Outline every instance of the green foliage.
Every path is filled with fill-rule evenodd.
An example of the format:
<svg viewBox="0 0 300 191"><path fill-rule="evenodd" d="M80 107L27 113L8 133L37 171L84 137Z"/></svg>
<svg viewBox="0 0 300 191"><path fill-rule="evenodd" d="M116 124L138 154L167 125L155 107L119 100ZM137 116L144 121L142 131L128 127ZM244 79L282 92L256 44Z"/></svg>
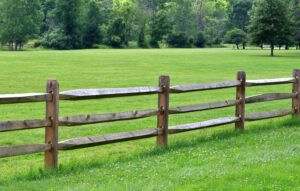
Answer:
<svg viewBox="0 0 300 191"><path fill-rule="evenodd" d="M139 36L138 39L138 46L142 48L147 48L148 47L145 36L145 26L142 26L140 30Z"/></svg>
<svg viewBox="0 0 300 191"><path fill-rule="evenodd" d="M116 47L121 47L121 45L125 45L129 42L127 41L126 40L126 26L124 20L122 18L118 18L112 22L109 29L108 28L108 33L110 44L111 46Z"/></svg>
<svg viewBox="0 0 300 191"><path fill-rule="evenodd" d="M83 38L82 31L83 25L81 21L81 14L80 14L82 7L82 0L56 0L56 6L54 10L54 21L57 25L52 29L51 29L45 37L45 45L50 48L69 49L77 49L83 47ZM57 39L51 39L53 38L59 38Z"/></svg>
<svg viewBox="0 0 300 191"><path fill-rule="evenodd" d="M93 45L94 44L99 44L101 41L101 37L100 24L101 18L100 9L98 4L96 0L91 0L88 5L87 10L88 8L87 13L85 27L83 43L83 46L87 48L91 48Z"/></svg>
<svg viewBox="0 0 300 191"><path fill-rule="evenodd" d="M227 32L225 36L225 42L227 43L231 43L236 45L238 50L239 48L239 44L245 44L247 39L247 35L246 34L243 30L235 28L236 29L233 29Z"/></svg>
<svg viewBox="0 0 300 191"><path fill-rule="evenodd" d="M299 0L271 0L266 3L271 6L264 7L266 0L40 0L39 5L43 8L38 12L43 13L42 22L34 20L40 17L35 17L28 25L34 24L40 28L39 33L33 32L41 36L28 35L26 39L38 38L47 40L44 44L51 48L70 49L88 48L92 47L96 44L103 44L110 46L129 48L129 42L134 42L141 47L145 47L149 46L158 48L166 46L166 41L175 34L186 34L189 38L189 44L194 44L197 40L197 36L200 31L205 35L205 44L210 47L222 47L221 43L225 41L224 37L227 31L237 28L242 30L248 34L250 28L257 31L264 29L268 30L274 26L272 30L282 34L276 38L272 40L274 44L285 44L287 47L298 43L300 47L299 22ZM23 13L25 9L14 13L14 9L4 7L5 4L13 2L18 0L7 1L9 0L0 1L0 6L3 10L0 14L0 20L4 20L6 12L11 11L13 15L10 19L16 18L14 22L18 22L24 18L19 19ZM250 11L253 18L255 17L254 10L264 11L264 15L274 19L264 20L260 27L254 29L257 24L249 25L253 27L248 28ZM277 27L272 25L272 22L283 22L284 18L289 18L289 22L283 26L284 30L280 32ZM259 45L264 43L271 44L270 39L262 41L265 37L256 38L252 31L252 38L253 42ZM11 28L5 27L1 27L3 32L0 38L9 40ZM14 34L21 34L18 29ZM17 6L18 3L13 3L12 7ZM58 39L51 39L51 37L58 37ZM276 1L281 1L278 6ZM265 36L271 36L266 33ZM37 0L31 2L39 2ZM26 34L30 34L26 30ZM52 44L56 46L48 46Z"/></svg>
<svg viewBox="0 0 300 191"><path fill-rule="evenodd" d="M293 38L299 50L300 50L300 1L298 0L292 0L292 17L294 25L293 32Z"/></svg>
<svg viewBox="0 0 300 191"><path fill-rule="evenodd" d="M254 6L251 12L251 20L249 28L250 29L252 42L259 44L265 43L269 43L271 46L271 56L273 56L273 52L275 43L280 39L286 39L291 33L291 21L288 15L288 4L283 0L258 0L254 2Z"/></svg>
<svg viewBox="0 0 300 191"><path fill-rule="evenodd" d="M191 46L191 44L188 37L185 33L173 33L169 35L167 39L167 44L168 42L169 47L178 48L187 48Z"/></svg>
<svg viewBox="0 0 300 191"><path fill-rule="evenodd" d="M14 0L2 0L0 4L0 42L3 44L8 44L12 47L14 43L14 50L20 50L23 44L31 38L34 38L39 32L42 16L42 14L39 0L24 1Z"/></svg>
<svg viewBox="0 0 300 191"><path fill-rule="evenodd" d="M150 37L151 35L150 45L153 47L158 48L159 46L158 42L162 40L163 40L163 38L171 32L172 26L171 21L170 21L166 10L162 9L155 12L155 13L152 17L150 24Z"/></svg>
<svg viewBox="0 0 300 191"><path fill-rule="evenodd" d="M199 32L196 37L194 44L196 47L200 48L204 48L205 46L206 41L205 36L203 32Z"/></svg>
<svg viewBox="0 0 300 191"><path fill-rule="evenodd" d="M247 27L249 23L250 19L249 15L249 11L251 10L253 4L253 0L232 0L232 3L229 4L228 13L228 22L230 26L230 28L236 28L244 30L242 31L247 31Z"/></svg>

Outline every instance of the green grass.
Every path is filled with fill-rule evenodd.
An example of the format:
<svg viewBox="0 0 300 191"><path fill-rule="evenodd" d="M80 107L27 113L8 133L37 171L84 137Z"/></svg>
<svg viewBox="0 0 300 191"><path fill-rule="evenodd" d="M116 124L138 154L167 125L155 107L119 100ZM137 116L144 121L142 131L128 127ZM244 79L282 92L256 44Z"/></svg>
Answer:
<svg viewBox="0 0 300 191"><path fill-rule="evenodd" d="M166 151L155 148L155 138L115 144L59 153L59 170L50 173L43 171L43 153L0 159L0 190L184 190L300 190L300 156L299 121L287 118L269 120L260 122L247 123L245 132L235 132L232 125L169 136L170 148ZM277 51L274 58L269 57L269 52L259 50L239 51L215 49L165 49L161 50L101 50L0 52L0 64L2 71L0 77L0 93L45 92L46 79L58 79L61 91L82 88L153 86L157 85L159 75L171 75L171 85L190 83L212 82L235 79L237 71L246 70L248 79L291 77L293 68L300 68L300 51ZM157 96L146 96L95 100L72 102L65 101L60 103L60 116L80 114L91 114L152 108L156 108ZM59 132L59 140L72 138L155 127L157 120L153 117L132 121L100 124L76 127L60 127ZM205 92L198 92L171 96L170 107L202 103L235 98L235 89L227 89ZM44 103L0 105L0 120L44 118ZM0 133L0 146L11 145L43 143L44 129L24 131ZM220 117L233 116L234 108L170 116L170 125L189 123ZM291 108L290 100L247 105L247 113ZM248 88L247 95L276 92L291 92L291 85Z"/></svg>

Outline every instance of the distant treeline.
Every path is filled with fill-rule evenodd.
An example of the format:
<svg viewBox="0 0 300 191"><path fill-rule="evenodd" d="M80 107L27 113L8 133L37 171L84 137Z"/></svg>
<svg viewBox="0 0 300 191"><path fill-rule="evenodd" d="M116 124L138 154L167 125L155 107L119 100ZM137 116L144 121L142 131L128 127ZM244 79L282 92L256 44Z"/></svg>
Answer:
<svg viewBox="0 0 300 191"><path fill-rule="evenodd" d="M223 43L230 43L235 44L237 48L241 47L245 48L247 43L262 46L267 43L273 49L275 45L288 49L290 45L300 47L300 0L0 0L0 40L2 45L6 45L13 50L19 50L29 40L35 39L35 47L40 46L57 49L71 49L94 48L102 46L117 48L135 47L148 48L171 47L216 47Z"/></svg>

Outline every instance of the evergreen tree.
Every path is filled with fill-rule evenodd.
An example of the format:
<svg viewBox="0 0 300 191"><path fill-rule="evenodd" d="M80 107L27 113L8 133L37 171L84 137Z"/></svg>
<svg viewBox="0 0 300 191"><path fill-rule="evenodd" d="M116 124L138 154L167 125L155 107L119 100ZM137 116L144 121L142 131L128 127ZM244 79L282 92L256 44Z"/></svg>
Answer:
<svg viewBox="0 0 300 191"><path fill-rule="evenodd" d="M269 43L271 47L271 56L274 56L274 47L276 42L280 39L287 38L287 36L291 35L291 21L288 15L288 4L283 0L257 0L254 4L251 14L250 24L249 28L251 33L251 37L253 42L258 44L265 43Z"/></svg>
<svg viewBox="0 0 300 191"><path fill-rule="evenodd" d="M35 37L39 33L40 29L40 25L42 17L42 14L39 0L2 0L0 4L0 40L2 44L9 44L11 48L14 44L14 50L20 50L23 44L31 38Z"/></svg>

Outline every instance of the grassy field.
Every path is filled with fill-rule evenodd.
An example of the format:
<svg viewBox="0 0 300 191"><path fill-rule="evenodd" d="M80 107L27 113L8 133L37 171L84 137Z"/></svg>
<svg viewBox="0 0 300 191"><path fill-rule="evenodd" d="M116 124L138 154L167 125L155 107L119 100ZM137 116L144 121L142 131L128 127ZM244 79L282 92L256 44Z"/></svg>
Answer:
<svg viewBox="0 0 300 191"><path fill-rule="evenodd" d="M155 148L155 138L64 152L59 153L59 170L50 173L43 171L43 153L38 154L0 159L0 190L184 190L300 190L300 121L288 117L260 122L247 123L245 132L235 132L232 125L169 136L170 147L165 151ZM276 51L277 56L272 58L268 56L270 51L257 50L239 51L216 49L163 49L161 50L89 50L67 51L46 51L0 52L0 93L45 92L46 79L58 79L61 91L82 88L128 87L141 86L156 86L160 75L170 75L172 85L191 83L211 82L236 79L236 71L247 71L247 79L257 79L283 77L291 77L293 68L300 68L300 51ZM136 97L94 100L74 102L60 102L60 116L83 114L94 114L139 109L156 108L157 95ZM156 119L154 117L140 120L75 127L60 127L59 132L59 140L155 127ZM235 89L209 91L170 96L170 107L231 99L235 97ZM44 118L44 103L33 104L0 105L0 120ZM0 146L39 143L43 143L44 129L24 131L0 133ZM170 125L198 122L209 119L234 115L234 108L170 116ZM247 105L247 113L280 109L288 109L292 106L290 100ZM279 92L284 93L291 92L291 85L282 85L278 86L247 88L247 96L263 93Z"/></svg>

